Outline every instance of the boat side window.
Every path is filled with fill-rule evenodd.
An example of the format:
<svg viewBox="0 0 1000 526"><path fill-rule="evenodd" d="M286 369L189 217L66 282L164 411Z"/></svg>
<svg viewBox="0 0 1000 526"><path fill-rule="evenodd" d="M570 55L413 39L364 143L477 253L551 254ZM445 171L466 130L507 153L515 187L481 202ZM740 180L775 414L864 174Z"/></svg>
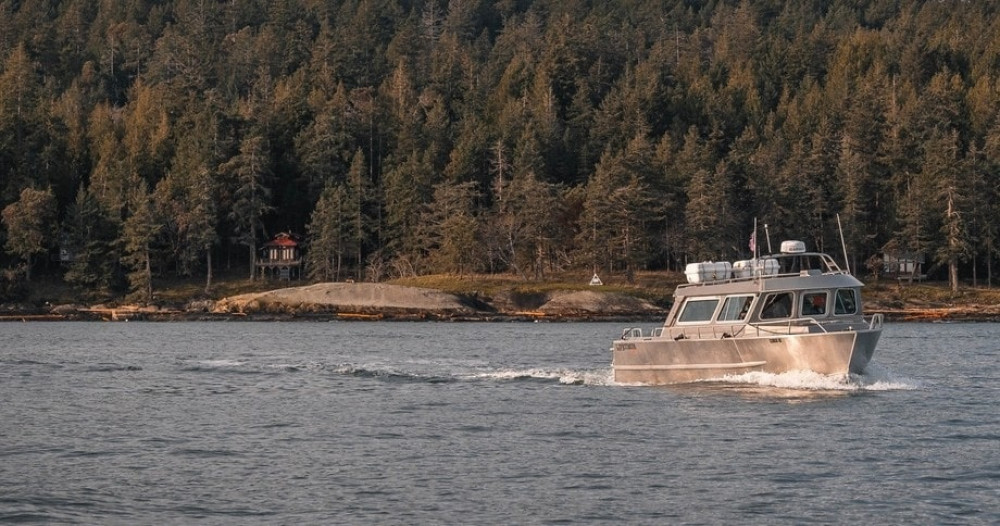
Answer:
<svg viewBox="0 0 1000 526"><path fill-rule="evenodd" d="M839 289L837 292L835 310L835 314L839 315L856 314L858 309L858 305L856 297L856 291L853 289Z"/></svg>
<svg viewBox="0 0 1000 526"><path fill-rule="evenodd" d="M763 304L760 314L760 319L771 319L786 318L790 316L792 303L792 293L787 292L775 293L769 294L764 297Z"/></svg>
<svg viewBox="0 0 1000 526"><path fill-rule="evenodd" d="M690 299L685 302L678 318L678 323L706 322L711 320L719 302L719 298L700 298L698 299Z"/></svg>
<svg viewBox="0 0 1000 526"><path fill-rule="evenodd" d="M718 321L737 321L746 319L753 299L752 295L742 295L740 296L730 296L726 298L718 317Z"/></svg>
<svg viewBox="0 0 1000 526"><path fill-rule="evenodd" d="M801 316L822 316L826 314L827 310L827 291L810 291L802 294L802 299Z"/></svg>

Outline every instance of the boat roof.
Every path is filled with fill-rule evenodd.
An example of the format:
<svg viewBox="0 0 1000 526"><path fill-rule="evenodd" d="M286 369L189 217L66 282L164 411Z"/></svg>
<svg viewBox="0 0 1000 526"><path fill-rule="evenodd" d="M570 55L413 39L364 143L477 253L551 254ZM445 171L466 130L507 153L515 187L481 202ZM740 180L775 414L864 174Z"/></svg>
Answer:
<svg viewBox="0 0 1000 526"><path fill-rule="evenodd" d="M675 291L675 297L698 296L708 296L783 290L802 290L862 287L863 283L838 265L829 254L818 252L798 252L773 254L749 260L752 275L745 277L732 277L700 283L690 283L679 285ZM766 268L773 265L775 270L770 274Z"/></svg>

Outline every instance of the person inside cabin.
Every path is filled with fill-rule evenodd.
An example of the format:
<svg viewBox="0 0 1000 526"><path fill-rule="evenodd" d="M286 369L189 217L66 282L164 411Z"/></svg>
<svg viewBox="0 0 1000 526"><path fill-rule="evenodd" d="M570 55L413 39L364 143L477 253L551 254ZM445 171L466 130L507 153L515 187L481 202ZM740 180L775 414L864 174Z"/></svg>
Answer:
<svg viewBox="0 0 1000 526"><path fill-rule="evenodd" d="M819 316L825 314L826 293L822 292L816 292L813 293L804 294L802 306L802 316Z"/></svg>

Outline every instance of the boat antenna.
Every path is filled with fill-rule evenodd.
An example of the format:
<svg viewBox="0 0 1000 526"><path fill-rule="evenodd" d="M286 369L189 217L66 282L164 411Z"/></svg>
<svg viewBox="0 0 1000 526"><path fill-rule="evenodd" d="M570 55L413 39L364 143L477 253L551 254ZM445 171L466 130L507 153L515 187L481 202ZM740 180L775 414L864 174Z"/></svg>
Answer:
<svg viewBox="0 0 1000 526"><path fill-rule="evenodd" d="M768 251L768 253L773 253L769 233L768 224L764 224L765 235L767 243Z"/></svg>
<svg viewBox="0 0 1000 526"><path fill-rule="evenodd" d="M836 215L841 244L845 263L845 267L848 274L851 274L850 267L850 263L848 257L846 246L839 213L836 214Z"/></svg>
<svg viewBox="0 0 1000 526"><path fill-rule="evenodd" d="M759 253L759 248L757 242L758 238L757 234L758 230L758 221L756 217L754 219L754 227L751 235L749 248L752 250L751 271L751 275L753 280L760 286L762 286L762 282L760 278L762 277L762 270L760 270L758 259Z"/></svg>

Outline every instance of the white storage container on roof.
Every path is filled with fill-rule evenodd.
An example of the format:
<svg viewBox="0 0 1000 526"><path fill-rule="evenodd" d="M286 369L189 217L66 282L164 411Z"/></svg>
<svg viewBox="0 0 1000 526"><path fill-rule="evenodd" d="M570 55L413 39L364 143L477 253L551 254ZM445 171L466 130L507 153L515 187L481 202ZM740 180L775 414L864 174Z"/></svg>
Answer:
<svg viewBox="0 0 1000 526"><path fill-rule="evenodd" d="M730 279L732 276L732 264L729 262L703 262L688 264L685 269L685 273L688 283L705 283L722 280Z"/></svg>
<svg viewBox="0 0 1000 526"><path fill-rule="evenodd" d="M760 276L770 276L777 275L779 268L779 264L777 260L773 258L761 259L735 261L733 265L733 276L737 278L748 278L755 275Z"/></svg>

